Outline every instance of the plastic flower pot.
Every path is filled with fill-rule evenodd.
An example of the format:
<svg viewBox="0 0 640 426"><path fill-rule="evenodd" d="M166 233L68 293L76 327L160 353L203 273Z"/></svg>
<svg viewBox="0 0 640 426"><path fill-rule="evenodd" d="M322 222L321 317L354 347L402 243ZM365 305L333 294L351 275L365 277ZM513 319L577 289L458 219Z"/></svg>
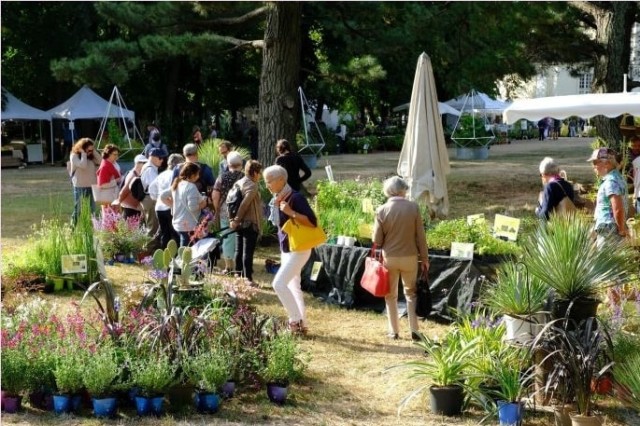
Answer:
<svg viewBox="0 0 640 426"><path fill-rule="evenodd" d="M150 406L152 413L158 416L162 414L164 402L164 396L159 396L151 398L150 399Z"/></svg>
<svg viewBox="0 0 640 426"><path fill-rule="evenodd" d="M235 382L231 380L228 380L222 387L221 391L222 397L226 399L231 398L234 396L235 388Z"/></svg>
<svg viewBox="0 0 640 426"><path fill-rule="evenodd" d="M62 414L71 412L72 405L71 402L71 397L68 395L53 395L53 406L55 414Z"/></svg>
<svg viewBox="0 0 640 426"><path fill-rule="evenodd" d="M280 384L274 383L267 383L267 395L270 401L275 404L282 405L286 402L288 389L287 387Z"/></svg>
<svg viewBox="0 0 640 426"><path fill-rule="evenodd" d="M94 415L97 417L111 417L115 416L117 409L117 398L102 398L98 399L93 397L93 403Z"/></svg>
<svg viewBox="0 0 640 426"><path fill-rule="evenodd" d="M66 286L68 290L73 290L74 288L75 280L72 278L66 278L65 280Z"/></svg>
<svg viewBox="0 0 640 426"><path fill-rule="evenodd" d="M116 254L115 256L115 260L118 262L123 263L125 262L127 258L126 255L122 254Z"/></svg>
<svg viewBox="0 0 640 426"><path fill-rule="evenodd" d="M220 400L219 395L212 393L197 392L195 397L196 407L199 412L208 413L215 413L219 410Z"/></svg>
<svg viewBox="0 0 640 426"><path fill-rule="evenodd" d="M60 277L57 277L53 278L54 291L57 292L64 290L65 281L64 278Z"/></svg>
<svg viewBox="0 0 640 426"><path fill-rule="evenodd" d="M21 408L22 396L11 396L4 394L2 406L5 413L14 413L18 412Z"/></svg>
<svg viewBox="0 0 640 426"><path fill-rule="evenodd" d="M71 398L71 410L76 413L79 412L82 406L82 396L80 395L73 395Z"/></svg>
<svg viewBox="0 0 640 426"><path fill-rule="evenodd" d="M136 396L135 399L136 413L137 411L138 416L146 416L150 414L151 410L151 402L150 398L140 396Z"/></svg>
<svg viewBox="0 0 640 426"><path fill-rule="evenodd" d="M519 402L514 402L498 401L498 414L499 422L500 426L517 426L521 424L522 412L522 404Z"/></svg>

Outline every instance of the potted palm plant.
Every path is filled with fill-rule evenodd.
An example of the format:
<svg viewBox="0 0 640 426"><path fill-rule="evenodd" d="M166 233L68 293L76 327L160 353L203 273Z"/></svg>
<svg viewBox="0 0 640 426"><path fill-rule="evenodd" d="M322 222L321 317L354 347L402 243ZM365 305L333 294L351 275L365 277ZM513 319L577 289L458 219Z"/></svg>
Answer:
<svg viewBox="0 0 640 426"><path fill-rule="evenodd" d="M625 282L634 270L633 256L629 247L622 242L612 242L604 249L599 249L592 238L590 226L583 217L578 216L572 218L554 217L548 223L541 225L530 239L525 242L523 261L532 275L554 290L553 317L558 318L568 316L577 322L596 315L599 302L599 291L607 286Z"/></svg>
<svg viewBox="0 0 640 426"><path fill-rule="evenodd" d="M543 311L549 295L549 287L538 278L527 273L526 266L522 263L508 262L501 265L496 272L497 277L495 283L490 283L483 289L482 298L483 304L498 313L504 314L504 319L507 339L529 339L536 335L541 329L540 325L545 322L545 315Z"/></svg>
<svg viewBox="0 0 640 426"><path fill-rule="evenodd" d="M613 359L613 344L607 329L598 321L597 317L591 317L569 329L564 323L571 320L563 318L550 321L532 342L532 349L543 348L548 354L546 358L552 361L553 368L547 379L546 388L569 388L575 397L576 412L570 414L572 425L602 425L602 419L593 412L593 398L596 390L592 385L594 379L598 380L602 376L611 370L614 364Z"/></svg>
<svg viewBox="0 0 640 426"><path fill-rule="evenodd" d="M293 335L286 333L279 333L263 341L261 348L264 359L260 374L267 387L267 394L270 401L279 404L285 404L290 383L300 378L307 365L300 356L300 348Z"/></svg>
<svg viewBox="0 0 640 426"><path fill-rule="evenodd" d="M464 399L464 387L467 376L466 372L472 361L471 356L475 347L479 341L479 337L467 342L463 340L457 330L453 329L441 343L420 334L420 340L415 343L428 357L406 362L397 367L409 369L409 378L417 380L417 387L408 394L401 402L399 410L403 408L410 400L428 390L430 395L431 409L434 413L449 416L460 415Z"/></svg>
<svg viewBox="0 0 640 426"><path fill-rule="evenodd" d="M143 416L152 413L156 415L161 415L165 394L168 389L176 379L177 366L167 354L163 353L159 355L151 353L144 353L134 359L130 359L131 385L138 388L138 393L136 396L136 408L138 415Z"/></svg>

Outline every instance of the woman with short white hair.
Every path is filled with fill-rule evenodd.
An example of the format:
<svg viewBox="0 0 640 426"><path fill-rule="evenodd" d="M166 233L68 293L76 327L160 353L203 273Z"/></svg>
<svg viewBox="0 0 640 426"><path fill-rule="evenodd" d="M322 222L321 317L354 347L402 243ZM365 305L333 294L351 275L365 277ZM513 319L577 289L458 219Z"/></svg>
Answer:
<svg viewBox="0 0 640 426"><path fill-rule="evenodd" d="M575 197L573 188L571 184L565 180L559 167L552 157L545 157L541 162L539 166L539 171L543 186L543 190L540 194L539 199L539 205L536 209L536 215L543 220L548 220L551 213L555 211L565 197L567 197L574 203Z"/></svg>
<svg viewBox="0 0 640 426"><path fill-rule="evenodd" d="M292 220L302 226L317 227L317 219L305 197L297 191L293 190L287 182L288 174L284 168L278 165L273 165L263 170L263 177L267 187L274 196L271 203L271 213L269 219L278 229L278 233L281 256L281 265L273 280L272 286L285 309L289 318L288 326L290 331L295 334L304 334L308 332L305 303L301 286L301 271L311 255L311 249L302 251L290 251L288 235L282 231L282 227L287 220Z"/></svg>
<svg viewBox="0 0 640 426"><path fill-rule="evenodd" d="M241 179L244 175L242 168L244 159L237 151L232 151L227 154L226 163L228 170L224 170L218 177L213 187L212 198L214 211L222 229L229 227L230 222L226 200L229 191L237 181ZM234 262L236 242L234 237L228 237L223 239L222 244L222 258L225 264L225 268L223 274L234 270Z"/></svg>
<svg viewBox="0 0 640 426"><path fill-rule="evenodd" d="M372 241L382 249L383 261L389 272L389 292L385 297L385 301L388 318L388 338L399 339L399 325L397 301L398 295L398 279L402 279L405 298L407 303L407 311L412 340L420 340L418 319L416 314L417 296L417 278L419 266L424 276L428 272L429 264L426 237L422 218L417 204L405 198L409 186L402 178L395 176L384 181L383 190L388 198L387 202L376 210Z"/></svg>

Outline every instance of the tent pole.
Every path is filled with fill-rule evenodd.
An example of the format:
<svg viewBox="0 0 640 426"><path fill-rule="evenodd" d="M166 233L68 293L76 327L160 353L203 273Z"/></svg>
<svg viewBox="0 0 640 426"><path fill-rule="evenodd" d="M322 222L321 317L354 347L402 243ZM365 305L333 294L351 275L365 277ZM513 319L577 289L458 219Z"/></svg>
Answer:
<svg viewBox="0 0 640 426"><path fill-rule="evenodd" d="M54 165L54 146L53 127L53 119L51 119L50 122L50 131L51 151L51 165Z"/></svg>

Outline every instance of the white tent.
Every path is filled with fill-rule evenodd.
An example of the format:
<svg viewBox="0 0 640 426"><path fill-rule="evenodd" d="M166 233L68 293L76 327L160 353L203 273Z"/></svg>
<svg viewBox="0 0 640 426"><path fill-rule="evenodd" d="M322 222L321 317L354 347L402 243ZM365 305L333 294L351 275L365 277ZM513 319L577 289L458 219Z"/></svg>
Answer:
<svg viewBox="0 0 640 426"><path fill-rule="evenodd" d="M589 94L547 97L531 99L517 99L502 113L505 123L513 123L523 118L532 121L537 121L545 117L551 117L557 119L564 119L571 116L578 116L586 119L597 115L601 115L611 118L617 117L626 113L636 116L640 116L640 92Z"/></svg>
<svg viewBox="0 0 640 426"><path fill-rule="evenodd" d="M9 92L2 88L2 92L6 99L5 109L0 114L1 121L10 120L34 120L51 121L51 114L39 109L32 107L21 101Z"/></svg>
<svg viewBox="0 0 640 426"><path fill-rule="evenodd" d="M454 108L442 102L438 102L438 110L440 115L446 114L450 114L456 116L460 116L461 112ZM410 103L406 103L393 108L392 112L397 112L409 109Z"/></svg>
<svg viewBox="0 0 640 426"><path fill-rule="evenodd" d="M109 102L98 95L87 86L83 86L82 88L66 101L48 111L53 119L64 119L72 121L80 119L101 119L105 117L116 118L124 118L135 121L135 112L113 105Z"/></svg>
<svg viewBox="0 0 640 426"><path fill-rule="evenodd" d="M493 99L484 93L478 92L472 89L470 93L456 97L445 102L448 105L462 112L479 111L489 113L502 113L510 104L509 102L505 102Z"/></svg>

